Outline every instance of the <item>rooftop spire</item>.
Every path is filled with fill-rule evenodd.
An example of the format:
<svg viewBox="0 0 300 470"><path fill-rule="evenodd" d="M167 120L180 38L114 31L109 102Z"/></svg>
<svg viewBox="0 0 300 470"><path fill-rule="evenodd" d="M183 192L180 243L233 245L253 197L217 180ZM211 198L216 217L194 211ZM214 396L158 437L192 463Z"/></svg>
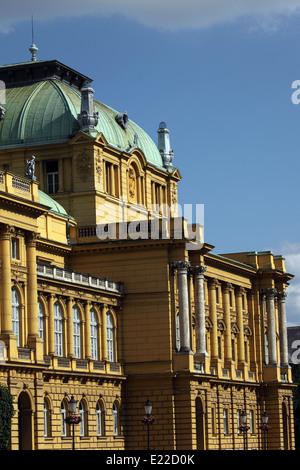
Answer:
<svg viewBox="0 0 300 470"><path fill-rule="evenodd" d="M158 149L162 157L164 167L169 171L172 171L173 167L172 163L174 155L174 153L171 149L170 143L169 130L168 130L165 122L161 122L159 126L158 133Z"/></svg>
<svg viewBox="0 0 300 470"><path fill-rule="evenodd" d="M33 18L33 14L32 16L32 44L29 49L29 52L30 50L32 56L31 60L34 61L36 61L36 53L38 50L37 46L34 43L34 35Z"/></svg>

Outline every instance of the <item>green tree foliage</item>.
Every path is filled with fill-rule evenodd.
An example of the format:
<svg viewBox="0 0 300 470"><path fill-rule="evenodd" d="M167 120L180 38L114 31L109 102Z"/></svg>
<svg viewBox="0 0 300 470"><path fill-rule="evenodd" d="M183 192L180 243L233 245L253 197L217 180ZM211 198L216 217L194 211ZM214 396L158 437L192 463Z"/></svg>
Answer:
<svg viewBox="0 0 300 470"><path fill-rule="evenodd" d="M8 388L0 384L0 450L9 450L9 445L11 434L11 420L14 413L13 398Z"/></svg>

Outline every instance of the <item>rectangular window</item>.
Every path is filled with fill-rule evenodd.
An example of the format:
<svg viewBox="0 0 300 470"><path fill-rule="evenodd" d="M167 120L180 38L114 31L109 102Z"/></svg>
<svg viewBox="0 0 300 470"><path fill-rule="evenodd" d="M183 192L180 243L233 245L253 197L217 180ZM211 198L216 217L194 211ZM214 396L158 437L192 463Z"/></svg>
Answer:
<svg viewBox="0 0 300 470"><path fill-rule="evenodd" d="M249 418L250 420L249 424L250 428L250 433L253 434L254 432L254 414L253 410L250 410L249 413Z"/></svg>
<svg viewBox="0 0 300 470"><path fill-rule="evenodd" d="M46 166L47 186L47 193L50 194L54 194L58 192L58 182L59 184L58 176L58 164L57 160L52 162L47 162Z"/></svg>
<svg viewBox="0 0 300 470"><path fill-rule="evenodd" d="M219 289L217 286L215 289L216 303L219 304Z"/></svg>
<svg viewBox="0 0 300 470"><path fill-rule="evenodd" d="M233 305L232 292L232 291L229 291L229 304L232 309Z"/></svg>
<svg viewBox="0 0 300 470"><path fill-rule="evenodd" d="M235 361L235 341L233 338L231 341L232 356L232 360Z"/></svg>
<svg viewBox="0 0 300 470"><path fill-rule="evenodd" d="M222 337L220 336L218 336L218 356L220 360L222 357Z"/></svg>
<svg viewBox="0 0 300 470"><path fill-rule="evenodd" d="M12 302L12 330L14 335L16 335L17 339L17 345L19 348L20 344L20 326L19 309L20 305L19 304L19 297L17 292L14 286L11 290Z"/></svg>
<svg viewBox="0 0 300 470"><path fill-rule="evenodd" d="M244 343L245 359L246 364L248 361L248 344L246 340Z"/></svg>
<svg viewBox="0 0 300 470"><path fill-rule="evenodd" d="M97 320L95 312L92 308L90 311L90 324L91 352L91 356L93 360L98 360L98 335Z"/></svg>
<svg viewBox="0 0 300 470"><path fill-rule="evenodd" d="M215 409L213 406L211 409L212 428L212 433L215 434L216 434L216 414Z"/></svg>
<svg viewBox="0 0 300 470"><path fill-rule="evenodd" d="M16 238L12 238L11 241L11 255L12 259L19 259L19 240Z"/></svg>
<svg viewBox="0 0 300 470"><path fill-rule="evenodd" d="M228 434L228 411L225 407L223 410L223 426L224 434Z"/></svg>
<svg viewBox="0 0 300 470"><path fill-rule="evenodd" d="M108 361L113 362L114 362L114 329L111 315L108 312L106 315L106 320L107 326L106 330L107 336L107 355Z"/></svg>
<svg viewBox="0 0 300 470"><path fill-rule="evenodd" d="M113 166L111 163L107 162L105 164L105 175L106 191L108 194L112 194L112 180L113 170Z"/></svg>

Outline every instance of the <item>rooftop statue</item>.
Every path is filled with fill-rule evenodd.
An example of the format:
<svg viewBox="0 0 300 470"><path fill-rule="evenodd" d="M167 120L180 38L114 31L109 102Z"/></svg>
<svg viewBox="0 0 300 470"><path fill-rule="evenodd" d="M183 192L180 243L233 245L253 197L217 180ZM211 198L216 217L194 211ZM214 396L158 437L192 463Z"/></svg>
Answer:
<svg viewBox="0 0 300 470"><path fill-rule="evenodd" d="M27 159L27 170L25 176L30 179L35 180L36 180L35 171L35 156L31 155L29 162Z"/></svg>

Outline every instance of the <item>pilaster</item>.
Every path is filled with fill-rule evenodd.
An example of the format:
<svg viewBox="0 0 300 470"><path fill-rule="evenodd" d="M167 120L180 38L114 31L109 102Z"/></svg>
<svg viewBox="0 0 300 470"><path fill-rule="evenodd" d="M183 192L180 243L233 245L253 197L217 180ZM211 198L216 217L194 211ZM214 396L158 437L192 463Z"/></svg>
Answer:
<svg viewBox="0 0 300 470"><path fill-rule="evenodd" d="M173 263L173 267L177 268L178 285L179 307L180 333L180 352L188 353L192 353L191 349L190 332L190 322L189 307L188 284L188 280L187 278L188 270L190 267L190 262L186 261L178 261Z"/></svg>

